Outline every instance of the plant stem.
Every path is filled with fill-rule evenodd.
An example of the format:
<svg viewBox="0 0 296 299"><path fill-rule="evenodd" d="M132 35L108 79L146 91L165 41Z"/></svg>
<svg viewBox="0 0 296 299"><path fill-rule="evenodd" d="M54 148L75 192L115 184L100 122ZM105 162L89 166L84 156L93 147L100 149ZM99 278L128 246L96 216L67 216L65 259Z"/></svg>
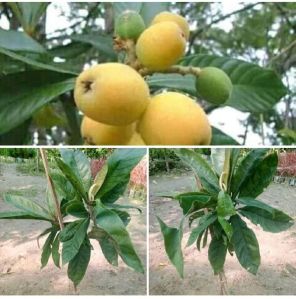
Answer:
<svg viewBox="0 0 296 299"><path fill-rule="evenodd" d="M224 268L218 275L220 287L220 295L228 295L228 291L227 282L224 270Z"/></svg>
<svg viewBox="0 0 296 299"><path fill-rule="evenodd" d="M40 152L42 159L46 175L49 187L51 191L53 198L56 210L56 214L59 224L61 231L64 227L64 226L61 212L59 203L55 189L53 182L49 174L49 169L46 152L45 151L43 148L40 148Z"/></svg>

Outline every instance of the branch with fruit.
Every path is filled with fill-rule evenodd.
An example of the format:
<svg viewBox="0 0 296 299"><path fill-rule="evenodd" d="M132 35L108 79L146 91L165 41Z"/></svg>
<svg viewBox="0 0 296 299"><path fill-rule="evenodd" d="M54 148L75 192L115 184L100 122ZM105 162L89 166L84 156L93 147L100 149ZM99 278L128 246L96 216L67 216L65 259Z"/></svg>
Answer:
<svg viewBox="0 0 296 299"><path fill-rule="evenodd" d="M151 94L146 80L147 76L157 73L174 73L184 75L194 75L196 79L196 89L200 97L215 105L220 105L226 102L230 96L232 89L231 80L225 72L215 67L207 67L203 68L188 66L175 65L185 53L186 46L189 36L189 25L184 17L168 12L163 12L155 16L150 25L147 29L142 18L136 11L125 11L116 19L114 46L115 50L124 56L123 63L106 63L95 65L84 71L77 77L74 95L77 106L84 115L81 127L82 136L87 144L128 145L207 145L211 143L211 127L207 115L201 106L192 98L182 92L167 91L157 94Z"/></svg>

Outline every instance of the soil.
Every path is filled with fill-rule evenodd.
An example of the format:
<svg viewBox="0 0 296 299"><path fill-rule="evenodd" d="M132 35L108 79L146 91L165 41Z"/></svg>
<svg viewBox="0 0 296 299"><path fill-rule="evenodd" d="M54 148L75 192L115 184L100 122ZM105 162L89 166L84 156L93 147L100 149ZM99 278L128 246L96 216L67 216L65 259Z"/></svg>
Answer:
<svg viewBox="0 0 296 299"><path fill-rule="evenodd" d="M67 277L67 268L65 265L61 270L55 267L51 259L48 264L44 269L40 270L40 264L41 251L37 245L36 238L42 231L48 227L47 223L42 221L20 220L0 220L0 295L67 295L71 294L92 295L146 295L146 279L145 275L137 273L129 268L120 260L117 268L110 265L104 258L99 247L98 242L91 241L94 248L88 270L76 293L74 291L72 284ZM3 202L2 194L10 190L23 190L25 195L27 190L34 188L36 196L29 196L37 202L42 202L46 186L46 181L44 176L33 176L17 173L15 164L1 164L0 183L0 211L6 211L12 208ZM146 264L146 205L144 201L129 200L129 203L137 206L142 209L143 214L140 214L136 211L130 210L132 220L128 226L130 234L136 249L145 266ZM127 204L128 198L121 198L119 203ZM43 245L44 239L40 239Z"/></svg>
<svg viewBox="0 0 296 299"><path fill-rule="evenodd" d="M182 214L181 209L176 201L159 197L160 193L183 192L194 191L194 179L192 173L186 173L179 175L166 175L150 177L150 235L150 264L149 285L151 295L219 295L218 280L214 275L207 258L207 247L200 252L194 246L185 248L189 235L188 227L185 228L182 246L183 250L185 270L184 279L180 279L175 269L170 263L164 251L163 240L155 214L164 220L168 225L178 227ZM225 266L225 271L228 284L228 291L230 295L296 295L296 225L292 226L289 230L276 234L265 232L247 221L248 225L255 231L260 246L261 258L261 264L256 277L241 267L235 256L228 255ZM296 213L295 195L296 188L279 184L271 184L264 193L259 196L260 200L282 210L295 219Z"/></svg>

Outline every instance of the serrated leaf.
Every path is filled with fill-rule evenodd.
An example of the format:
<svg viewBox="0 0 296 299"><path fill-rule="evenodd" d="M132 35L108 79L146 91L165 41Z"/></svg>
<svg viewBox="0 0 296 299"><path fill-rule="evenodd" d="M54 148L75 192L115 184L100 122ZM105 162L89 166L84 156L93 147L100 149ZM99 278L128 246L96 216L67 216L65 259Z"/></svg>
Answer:
<svg viewBox="0 0 296 299"><path fill-rule="evenodd" d="M105 204L106 207L114 209L135 209L140 213L142 213L142 210L138 207L134 205L129 205L113 204L114 203L108 204L109 203Z"/></svg>
<svg viewBox="0 0 296 299"><path fill-rule="evenodd" d="M25 32L21 32L13 30L4 30L0 28L0 42L1 48L7 49L7 50L24 52L39 53L45 53L45 50L43 46L33 39L27 34Z"/></svg>
<svg viewBox="0 0 296 299"><path fill-rule="evenodd" d="M93 32L93 33L74 35L69 36L70 39L74 41L89 44L91 45L98 50L100 51L98 52L103 54L113 61L117 61L117 56L113 48L113 40L111 36L106 36L102 35L98 32Z"/></svg>
<svg viewBox="0 0 296 299"><path fill-rule="evenodd" d="M16 2L7 2L10 7L14 15L22 26L25 31L31 33L35 32L37 26L39 21L42 16L46 11L47 7L49 4L49 2L34 3L26 2L28 3Z"/></svg>
<svg viewBox="0 0 296 299"><path fill-rule="evenodd" d="M247 227L246 223L237 215L231 217L231 222L233 229L233 234L231 242L233 244L236 255L241 265L248 271L253 274L256 274L260 263L260 259L259 245L256 237L253 231Z"/></svg>
<svg viewBox="0 0 296 299"><path fill-rule="evenodd" d="M273 209L271 213L265 209L260 208L252 206L249 206L239 209L239 213L245 217L247 217L253 223L257 225L260 225L264 231L266 231L276 233L286 230L291 227L294 223L293 219L283 212L276 209Z"/></svg>
<svg viewBox="0 0 296 299"><path fill-rule="evenodd" d="M62 172L65 177L67 178L74 188L80 195L82 198L87 199L87 193L82 183L80 178L75 174L69 165L64 162L59 158L56 158L55 160L57 164L57 165Z"/></svg>
<svg viewBox="0 0 296 299"><path fill-rule="evenodd" d="M211 161L218 176L220 176L223 171L224 162L225 158L225 149L221 148L212 148L211 151Z"/></svg>
<svg viewBox="0 0 296 299"><path fill-rule="evenodd" d="M231 193L233 198L237 198L236 197L240 191L241 186L242 186L249 177L253 175L256 170L257 165L260 163L269 150L270 149L266 149L262 148L260 149L254 149L249 152L241 161L238 165L236 170L233 175L230 188Z"/></svg>
<svg viewBox="0 0 296 299"><path fill-rule="evenodd" d="M48 262L52 251L51 246L56 234L56 230L53 229L50 234L46 240L42 249L41 262L41 269L45 267L46 266Z"/></svg>
<svg viewBox="0 0 296 299"><path fill-rule="evenodd" d="M262 160L257 165L255 170L252 175L247 178L243 183L240 188L240 197L253 197L255 198L262 193L266 189L272 181L275 174L277 170L278 161L278 157L276 152L269 154Z"/></svg>
<svg viewBox="0 0 296 299"><path fill-rule="evenodd" d="M223 229L223 230L225 233L228 239L231 240L233 233L233 229L231 225L227 220L222 217L219 217L218 215L218 221Z"/></svg>
<svg viewBox="0 0 296 299"><path fill-rule="evenodd" d="M73 283L75 287L80 283L83 278L85 274L90 260L91 252L91 245L88 238L86 237L84 241L82 243L77 253L73 259L69 262L68 269L67 273L69 278Z"/></svg>
<svg viewBox="0 0 296 299"><path fill-rule="evenodd" d="M110 235L101 228L97 227L93 227L92 231L90 232L89 237L94 239L98 241L100 245L103 254L106 259L110 264L114 266L118 266L118 254L115 241L110 237Z"/></svg>
<svg viewBox="0 0 296 299"><path fill-rule="evenodd" d="M33 59L28 57L0 47L0 53L14 60L19 61L27 65L38 69L56 72L59 73L63 73L68 74L73 76L71 77L78 75L77 73L70 70L65 67L65 65L54 63L47 64Z"/></svg>
<svg viewBox="0 0 296 299"><path fill-rule="evenodd" d="M140 161L146 153L146 149L116 149L112 154L107 160L108 166L108 171L104 181L101 187L96 196L96 200L99 197L102 203L114 203L125 190L128 183L130 179L130 174L132 170Z"/></svg>
<svg viewBox="0 0 296 299"><path fill-rule="evenodd" d="M211 167L208 163L200 154L188 149L177 149L179 150L175 150L175 152L180 159L189 166L191 167L194 172L199 178L202 184L203 188L207 190L210 194L215 194L220 191L219 190L219 184L217 175L215 173Z"/></svg>
<svg viewBox="0 0 296 299"><path fill-rule="evenodd" d="M96 213L96 219L98 226L108 233L108 234L115 242L118 253L126 264L137 272L144 273L144 269L140 259L137 254L134 248L132 243L128 232L126 229L124 224L119 216L115 212L111 210L106 208L99 200L97 200L95 209Z"/></svg>
<svg viewBox="0 0 296 299"><path fill-rule="evenodd" d="M68 77L69 75L55 73L48 71L27 71L25 72L11 74L1 77L0 84L0 134L7 132L21 124L32 116L35 112L58 96L74 88L74 80ZM16 82L18 88L12 88L11 82Z"/></svg>
<svg viewBox="0 0 296 299"><path fill-rule="evenodd" d="M39 216L29 214L28 212L18 211L8 211L6 212L0 212L0 219L25 219L38 220L51 221L50 219Z"/></svg>
<svg viewBox="0 0 296 299"><path fill-rule="evenodd" d="M219 128L212 127L212 134L211 145L239 145L239 144L235 139L218 129Z"/></svg>
<svg viewBox="0 0 296 299"><path fill-rule="evenodd" d="M4 201L9 204L10 204L19 209L23 212L25 212L28 214L39 218L46 219L49 221L55 220L51 218L49 213L48 212L48 211L38 204L28 199L21 196L20 196L5 194L4 197Z"/></svg>
<svg viewBox="0 0 296 299"><path fill-rule="evenodd" d="M181 221L179 228L173 228L169 227L158 217L157 217L161 230L164 240L165 249L168 256L171 262L174 266L182 279L184 276L184 263L182 249L181 245L182 241L183 233L183 221Z"/></svg>
<svg viewBox="0 0 296 299"><path fill-rule="evenodd" d="M95 197L97 193L100 189L102 185L103 184L107 174L108 170L108 165L106 162L101 169L97 174L91 187L90 186L89 194L89 198L95 198Z"/></svg>
<svg viewBox="0 0 296 299"><path fill-rule="evenodd" d="M90 163L87 157L83 152L79 150L67 149L61 149L60 152L63 160L71 169L75 174L76 176L81 182L84 188L84 190L88 190L91 184L91 176Z"/></svg>
<svg viewBox="0 0 296 299"><path fill-rule="evenodd" d="M71 238L63 243L62 255L62 259L63 265L67 263L73 259L78 253L83 242L86 236L90 220L87 218L88 219L79 220L77 221L77 225L75 229L75 232Z"/></svg>
<svg viewBox="0 0 296 299"><path fill-rule="evenodd" d="M183 210L183 214L185 215L190 211L196 211L201 209L210 207L215 202L212 198L211 195L205 193L199 192L189 192L185 193L181 193L174 197L174 199L178 200L180 205Z"/></svg>
<svg viewBox="0 0 296 299"><path fill-rule="evenodd" d="M81 201L75 200L74 201L70 201L67 205L66 209L66 213L78 218L87 218L89 215L88 211L86 210L84 205Z"/></svg>
<svg viewBox="0 0 296 299"><path fill-rule="evenodd" d="M223 191L220 191L218 195L218 200L216 209L218 216L223 218L229 216L235 215L236 213L233 202L231 198L228 194Z"/></svg>
<svg viewBox="0 0 296 299"><path fill-rule="evenodd" d="M53 261L56 266L56 267L60 268L60 258L59 247L60 245L59 234L57 234L52 244L52 257Z"/></svg>
<svg viewBox="0 0 296 299"><path fill-rule="evenodd" d="M264 68L257 65L240 60L226 57L220 57L212 55L202 55L194 55L186 57L182 60L181 64L185 66L189 65L203 68L204 67L213 66L221 69L227 73L231 80L233 85L233 90L230 98L224 105L230 106L244 112L252 112L257 113L269 110L284 97L287 92L287 90L278 76L273 70Z"/></svg>
<svg viewBox="0 0 296 299"><path fill-rule="evenodd" d="M219 274L223 269L227 252L227 246L222 238L218 239L217 238L213 238L209 246L208 254L208 258L209 260L215 275Z"/></svg>
<svg viewBox="0 0 296 299"><path fill-rule="evenodd" d="M198 226L193 229L192 230L187 243L187 247L192 245L197 239L200 234L213 223L217 220L217 215L215 214L209 213L201 218Z"/></svg>

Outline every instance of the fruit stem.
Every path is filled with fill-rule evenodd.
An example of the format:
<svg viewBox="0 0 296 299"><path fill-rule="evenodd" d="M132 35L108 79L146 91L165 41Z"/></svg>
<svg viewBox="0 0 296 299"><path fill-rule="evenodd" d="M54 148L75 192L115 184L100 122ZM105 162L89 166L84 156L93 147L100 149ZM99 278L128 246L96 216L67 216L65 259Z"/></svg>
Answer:
<svg viewBox="0 0 296 299"><path fill-rule="evenodd" d="M140 69L139 72L142 76L153 75L151 74L158 73L165 73L163 74L170 73L176 73L182 75L186 75L191 74L197 77L200 75L201 69L197 67L194 67L190 66L186 67L178 65L174 65L167 69L159 71L152 71L145 68Z"/></svg>
<svg viewBox="0 0 296 299"><path fill-rule="evenodd" d="M134 41L135 40L130 39L125 41L125 50L127 55L125 61L126 64L137 70L139 68L139 64L137 60L136 51L136 45Z"/></svg>

